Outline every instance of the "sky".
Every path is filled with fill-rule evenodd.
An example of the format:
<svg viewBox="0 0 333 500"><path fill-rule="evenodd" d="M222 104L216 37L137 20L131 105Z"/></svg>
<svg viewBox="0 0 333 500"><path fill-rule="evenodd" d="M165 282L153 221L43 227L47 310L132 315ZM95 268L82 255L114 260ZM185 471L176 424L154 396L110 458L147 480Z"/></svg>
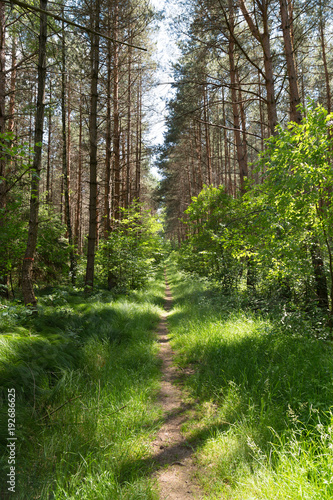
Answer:
<svg viewBox="0 0 333 500"><path fill-rule="evenodd" d="M163 135L166 130L165 120L166 114L166 101L171 98L174 92L170 84L166 83L173 80L172 71L172 63L176 61L179 54L179 50L172 35L168 29L168 26L173 19L173 15L179 11L176 0L167 1L163 0L150 0L157 11L164 10L164 18L159 25L159 29L153 38L156 43L157 49L155 58L159 65L155 78L157 83L154 87L149 95L149 106L152 110L150 122L151 124L148 140L153 146L163 145ZM156 175L157 171L154 166L153 171Z"/></svg>

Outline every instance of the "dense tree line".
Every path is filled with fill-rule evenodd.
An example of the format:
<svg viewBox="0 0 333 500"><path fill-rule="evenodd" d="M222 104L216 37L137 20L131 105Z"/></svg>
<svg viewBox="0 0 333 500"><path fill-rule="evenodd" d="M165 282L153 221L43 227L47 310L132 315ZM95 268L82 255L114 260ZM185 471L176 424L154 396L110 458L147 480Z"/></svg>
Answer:
<svg viewBox="0 0 333 500"><path fill-rule="evenodd" d="M181 247L180 264L189 271L212 277L230 289L245 278L249 290L266 291L279 290L283 296L307 300L332 311L329 301L332 279L331 181L332 149L330 122L331 100L331 72L332 62L329 58L332 27L328 17L332 7L329 2L312 3L295 1L240 1L198 2L194 0L186 5L191 5L191 14L186 22L178 20L178 28L190 35L181 41L182 57L174 69L175 96L169 103L169 119L165 145L160 157L160 167L165 176L159 193L166 207L169 236Z"/></svg>
<svg viewBox="0 0 333 500"><path fill-rule="evenodd" d="M181 240L184 235L183 227L176 222L193 195L198 195L204 184L225 185L228 193L234 196L245 191L244 179L256 177L256 181L260 180L253 167L259 152L264 149L264 140L275 133L277 123L284 124L290 120L300 123L302 115L298 104L305 105L308 98L313 98L330 112L331 102L330 73L332 64L328 57L332 24L328 21L332 6L329 2L314 3L290 1L240 1L198 2L194 0L186 3L186 9L191 11L187 21L179 20L177 28L188 34L181 43L182 56L174 71L176 95L170 102L169 125L164 152L161 159L161 168L167 177L164 184L170 199L169 205L175 224L170 229L175 237L178 231ZM178 199L174 206L179 207L179 214L172 210L172 199Z"/></svg>
<svg viewBox="0 0 333 500"><path fill-rule="evenodd" d="M142 202L145 208L153 208L148 195L152 185L149 175L150 151L144 139L147 122L144 99L151 85L155 66L152 55L150 34L157 16L148 1L105 2L98 0L62 3L43 0L39 3L1 2L0 9L0 133L2 156L0 161L1 261L1 292L7 296L13 293L16 286L21 284L26 304L36 304L33 282L52 282L68 274L73 284L84 263L79 264L81 255L88 255L84 280L87 288L94 287L95 254L100 242L116 231L124 209L129 209L134 202Z"/></svg>

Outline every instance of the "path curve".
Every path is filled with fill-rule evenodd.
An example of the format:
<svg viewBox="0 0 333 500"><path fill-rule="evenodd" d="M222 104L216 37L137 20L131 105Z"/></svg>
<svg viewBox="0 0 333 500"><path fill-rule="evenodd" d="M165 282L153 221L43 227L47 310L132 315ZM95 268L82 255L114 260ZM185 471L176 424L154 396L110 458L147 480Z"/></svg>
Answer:
<svg viewBox="0 0 333 500"><path fill-rule="evenodd" d="M167 324L167 317L172 305L172 298L169 286L166 279L165 311L162 315L157 333L160 346L159 356L162 362L162 371L161 390L158 398L164 413L164 423L152 445L154 452L154 460L160 469L155 474L159 486L160 500L196 500L203 499L203 495L194 478L196 469L192 459L193 449L187 443L180 430L181 426L187 419L186 412L190 407L184 403L181 391L174 383L179 376L179 372L173 364L173 358L174 354L169 343L169 336Z"/></svg>

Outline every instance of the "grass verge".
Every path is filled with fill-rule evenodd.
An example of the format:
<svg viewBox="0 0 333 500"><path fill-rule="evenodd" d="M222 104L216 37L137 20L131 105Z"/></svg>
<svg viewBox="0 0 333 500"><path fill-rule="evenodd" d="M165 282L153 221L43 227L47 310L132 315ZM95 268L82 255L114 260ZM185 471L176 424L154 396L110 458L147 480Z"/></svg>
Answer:
<svg viewBox="0 0 333 500"><path fill-rule="evenodd" d="M253 499L297 499L326 500L333 498L333 360L331 343L318 338L308 322L295 313L282 312L268 317L241 307L241 296L224 296L211 290L206 282L189 278L170 269L169 276L175 306L168 319L173 346L177 353L177 362L185 370L184 384L190 395L194 408L183 430L194 447L200 473L199 478L209 500L218 499L242 500Z"/></svg>
<svg viewBox="0 0 333 500"><path fill-rule="evenodd" d="M0 347L0 420L1 472L0 497L20 499L114 499L156 499L149 476L149 443L152 432L159 426L160 410L153 402L158 389L160 373L156 354L158 349L154 333L163 304L164 283L162 279L150 283L147 290L115 298L110 293L101 292L88 299L82 293L57 290L40 297L39 317L32 317L19 305L1 308ZM15 389L15 434L17 438L15 453L15 496L8 491L8 390Z"/></svg>

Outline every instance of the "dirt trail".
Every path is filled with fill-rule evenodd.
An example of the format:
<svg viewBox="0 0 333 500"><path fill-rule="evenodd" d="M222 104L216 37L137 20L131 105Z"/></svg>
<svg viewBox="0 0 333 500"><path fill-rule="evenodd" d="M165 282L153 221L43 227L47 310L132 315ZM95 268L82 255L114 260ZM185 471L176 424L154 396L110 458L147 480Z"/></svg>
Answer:
<svg viewBox="0 0 333 500"><path fill-rule="evenodd" d="M170 346L166 319L172 304L172 299L169 287L166 282L165 311L161 317L161 321L158 330L158 340L161 346L159 357L162 361L162 379L159 400L164 412L164 423L153 443L154 451L154 461L159 465L159 470L155 474L159 487L161 500L198 500L204 497L193 477L196 470L192 457L193 449L186 442L180 431L181 426L186 420L186 411L190 408L184 403L180 389L175 385L175 381L179 377L179 373L173 365L173 353Z"/></svg>

